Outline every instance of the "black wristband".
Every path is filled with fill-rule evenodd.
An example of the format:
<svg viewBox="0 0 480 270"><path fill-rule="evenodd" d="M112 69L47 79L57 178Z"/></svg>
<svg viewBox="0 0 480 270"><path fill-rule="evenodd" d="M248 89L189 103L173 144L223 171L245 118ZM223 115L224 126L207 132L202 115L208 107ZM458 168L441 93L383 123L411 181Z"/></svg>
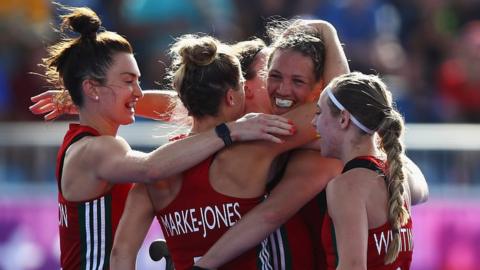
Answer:
<svg viewBox="0 0 480 270"><path fill-rule="evenodd" d="M226 147L232 144L233 143L232 139L230 135L230 131L228 127L225 123L221 123L223 124L220 124L215 127L215 131L218 137L222 139Z"/></svg>
<svg viewBox="0 0 480 270"><path fill-rule="evenodd" d="M190 270L209 270L209 269L197 266L195 266L195 265L191 267Z"/></svg>

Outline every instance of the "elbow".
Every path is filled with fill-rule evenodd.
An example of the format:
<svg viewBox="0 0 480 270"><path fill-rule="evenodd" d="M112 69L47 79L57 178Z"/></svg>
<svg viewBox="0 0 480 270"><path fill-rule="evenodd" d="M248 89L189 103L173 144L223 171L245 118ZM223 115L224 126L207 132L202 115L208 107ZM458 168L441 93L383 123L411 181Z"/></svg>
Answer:
<svg viewBox="0 0 480 270"><path fill-rule="evenodd" d="M287 221L288 217L286 216L284 212L274 209L270 209L266 211L265 211L262 216L263 221L266 225L275 229L276 228L280 226Z"/></svg>
<svg viewBox="0 0 480 270"><path fill-rule="evenodd" d="M111 269L134 269L135 265L136 256L137 252L134 251L129 249L127 245L120 246L115 244L112 248L110 256L110 265Z"/></svg>

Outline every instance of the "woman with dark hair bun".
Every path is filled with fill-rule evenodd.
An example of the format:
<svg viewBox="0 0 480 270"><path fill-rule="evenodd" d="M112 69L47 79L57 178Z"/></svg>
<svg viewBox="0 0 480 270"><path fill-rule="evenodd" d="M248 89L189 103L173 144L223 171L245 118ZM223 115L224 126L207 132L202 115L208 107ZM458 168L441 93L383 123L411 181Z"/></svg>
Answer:
<svg viewBox="0 0 480 270"><path fill-rule="evenodd" d="M126 141L117 135L119 126L133 123L136 104L143 96L139 83L140 74L130 43L123 37L113 32L99 30L102 23L94 11L87 8L65 8L69 13L62 16L61 30L70 30L80 35L73 38L66 37L48 48L49 56L42 61L46 69L46 79L57 89L63 89L68 92L79 113L80 124L71 124L58 153L56 173L58 186L60 245L62 269L103 269L109 267L109 258L115 232L124 208L126 198L131 186L130 182L151 183L186 170L233 141L264 139L276 142L282 141L272 134L289 135L292 127L285 118L261 114L249 116L238 121L225 124L217 122L223 133L217 133L212 128L190 137L158 148L150 153L144 153L132 150Z"/></svg>

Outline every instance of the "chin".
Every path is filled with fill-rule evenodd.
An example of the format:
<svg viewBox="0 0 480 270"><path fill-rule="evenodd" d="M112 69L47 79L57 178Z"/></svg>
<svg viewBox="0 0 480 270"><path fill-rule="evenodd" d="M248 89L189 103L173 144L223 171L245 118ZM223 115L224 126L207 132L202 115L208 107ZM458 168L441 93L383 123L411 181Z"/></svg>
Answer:
<svg viewBox="0 0 480 270"><path fill-rule="evenodd" d="M293 107L286 108L282 107L274 106L273 109L273 113L277 115L281 115L286 113L290 111Z"/></svg>

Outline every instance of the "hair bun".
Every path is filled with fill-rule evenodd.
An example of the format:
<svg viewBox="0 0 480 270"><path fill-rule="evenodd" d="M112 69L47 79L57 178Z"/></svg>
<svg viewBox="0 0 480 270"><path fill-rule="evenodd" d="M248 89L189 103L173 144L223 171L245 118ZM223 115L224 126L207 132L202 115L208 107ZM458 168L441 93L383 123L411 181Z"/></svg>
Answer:
<svg viewBox="0 0 480 270"><path fill-rule="evenodd" d="M183 40L187 42L184 42L185 46L180 49L179 54L181 56L184 63L193 63L197 65L203 66L208 65L213 62L216 56L217 52L217 41L211 37L191 38L193 39L187 40Z"/></svg>
<svg viewBox="0 0 480 270"><path fill-rule="evenodd" d="M62 25L62 29L67 28L79 33L84 37L90 37L95 36L101 25L101 20L95 12L89 8L82 7L80 8L68 8L72 12L68 14L61 17L63 20Z"/></svg>

